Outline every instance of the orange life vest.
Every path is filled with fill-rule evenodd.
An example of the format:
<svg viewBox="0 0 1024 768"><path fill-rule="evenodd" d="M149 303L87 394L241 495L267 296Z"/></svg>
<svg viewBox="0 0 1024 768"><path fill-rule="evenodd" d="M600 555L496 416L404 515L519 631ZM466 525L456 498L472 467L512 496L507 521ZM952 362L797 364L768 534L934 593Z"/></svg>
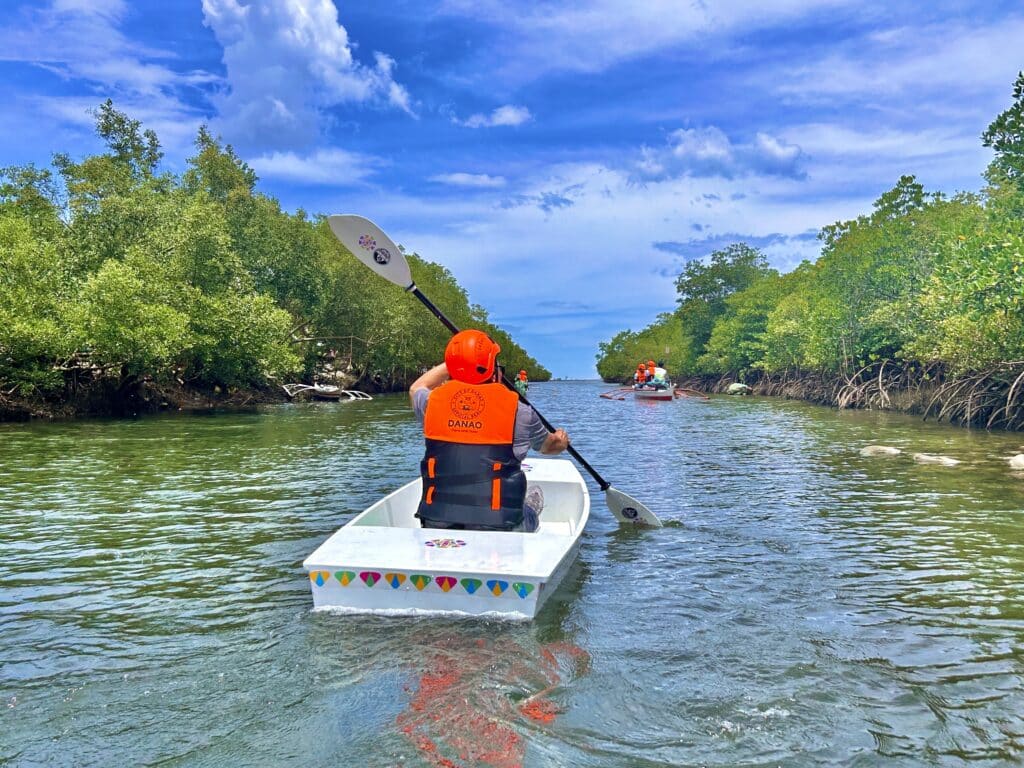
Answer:
<svg viewBox="0 0 1024 768"><path fill-rule="evenodd" d="M499 383L473 385L451 380L431 391L427 401L424 419L425 454L421 466L423 489L417 515L428 527L430 522L465 525L468 529L509 530L522 524L526 485L526 478L513 451L514 433L519 400L517 395Z"/></svg>

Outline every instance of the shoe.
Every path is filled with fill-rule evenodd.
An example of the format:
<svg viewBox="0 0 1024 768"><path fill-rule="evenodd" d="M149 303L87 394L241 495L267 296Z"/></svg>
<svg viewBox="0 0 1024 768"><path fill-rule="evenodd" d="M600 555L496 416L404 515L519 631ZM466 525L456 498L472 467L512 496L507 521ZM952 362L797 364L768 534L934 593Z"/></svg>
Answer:
<svg viewBox="0 0 1024 768"><path fill-rule="evenodd" d="M539 516L544 507L544 494L542 488L536 485L533 485L528 487L525 499L524 505L530 508Z"/></svg>

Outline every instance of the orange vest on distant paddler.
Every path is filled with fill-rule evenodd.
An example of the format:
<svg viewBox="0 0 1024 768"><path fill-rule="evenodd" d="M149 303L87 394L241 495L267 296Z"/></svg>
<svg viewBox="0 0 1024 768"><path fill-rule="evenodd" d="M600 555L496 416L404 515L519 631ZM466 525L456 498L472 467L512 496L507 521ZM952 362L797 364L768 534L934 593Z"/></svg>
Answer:
<svg viewBox="0 0 1024 768"><path fill-rule="evenodd" d="M416 516L429 525L431 521L482 529L509 530L522 524L526 478L513 451L514 433L519 400L518 395L499 383L473 385L451 380L431 391L428 397L424 418L425 455L421 465L423 491Z"/></svg>

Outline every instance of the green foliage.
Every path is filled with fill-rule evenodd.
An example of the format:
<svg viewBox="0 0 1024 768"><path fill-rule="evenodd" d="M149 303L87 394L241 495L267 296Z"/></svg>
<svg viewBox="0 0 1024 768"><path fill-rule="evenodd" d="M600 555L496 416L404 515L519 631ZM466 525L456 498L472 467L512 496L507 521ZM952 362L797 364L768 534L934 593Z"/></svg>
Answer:
<svg viewBox="0 0 1024 768"><path fill-rule="evenodd" d="M714 325L704 352L697 361L699 369L707 371L737 371L742 373L762 361L767 350L766 341L766 329L770 312L779 302L785 280L777 274L769 273L746 288L731 295L725 299L726 308L719 320Z"/></svg>
<svg viewBox="0 0 1024 768"><path fill-rule="evenodd" d="M72 347L69 329L65 321L67 303L66 276L54 244L36 239L28 217L20 217L13 211L0 209L0 379L6 388L16 388L26 395L34 391L48 392L60 387L62 377L54 369L54 363L70 354Z"/></svg>
<svg viewBox="0 0 1024 768"><path fill-rule="evenodd" d="M31 166L0 169L0 389L58 396L71 370L123 382L144 376L226 386L251 386L315 370L326 347L345 350L343 364L355 377L387 387L403 386L441 359L448 334L412 296L382 280L376 280L338 243L322 220L282 211L277 201L257 192L255 172L204 127L198 132L195 155L181 178L159 173L160 147L157 136L106 102L96 112L96 129L109 151L77 161L63 154L54 158L56 173ZM551 375L473 305L448 270L410 255L409 260L420 287L459 325L484 329L499 341L505 366L526 367L535 381Z"/></svg>
<svg viewBox="0 0 1024 768"><path fill-rule="evenodd" d="M91 360L101 366L113 366L126 376L164 367L182 356L190 341L188 316L160 300L159 287L150 283L131 265L110 259L85 281L73 311L74 324L80 329L84 347L91 351Z"/></svg>
<svg viewBox="0 0 1024 768"><path fill-rule="evenodd" d="M112 151L115 159L129 168L134 176L148 177L153 175L163 154L156 134L151 130L142 131L140 122L115 109L112 100L108 99L95 112L97 133Z"/></svg>
<svg viewBox="0 0 1024 768"><path fill-rule="evenodd" d="M920 299L922 320L920 332L909 347L921 359L942 361L955 371L961 372L1024 358L1024 225L1019 218L999 215L998 208L976 224L977 228L950 240L940 265L925 286Z"/></svg>
<svg viewBox="0 0 1024 768"><path fill-rule="evenodd" d="M768 265L765 257L760 251L742 242L711 253L707 265L701 261L690 261L676 280L679 305L677 313L687 339L686 356L680 359L678 372L684 374L708 371L706 366L712 359L701 357L711 337L716 322L728 313L728 298L738 292L742 292L756 282L776 274Z"/></svg>
<svg viewBox="0 0 1024 768"><path fill-rule="evenodd" d="M983 146L994 148L995 158L990 169L989 179L1002 177L1024 189L1024 72L1020 72L1013 88L1013 105L998 115L982 135Z"/></svg>

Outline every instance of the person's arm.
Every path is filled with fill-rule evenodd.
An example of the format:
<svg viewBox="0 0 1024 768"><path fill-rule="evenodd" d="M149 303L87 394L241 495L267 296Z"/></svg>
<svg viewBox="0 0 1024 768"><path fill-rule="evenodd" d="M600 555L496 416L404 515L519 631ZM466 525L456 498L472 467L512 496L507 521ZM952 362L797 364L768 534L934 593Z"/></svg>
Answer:
<svg viewBox="0 0 1024 768"><path fill-rule="evenodd" d="M557 429L555 432L549 433L540 449L540 454L553 455L561 453L567 449L570 443L569 435L562 429Z"/></svg>
<svg viewBox="0 0 1024 768"><path fill-rule="evenodd" d="M445 363L441 363L422 374L409 388L410 400L415 408L415 402L414 397L416 392L420 390L431 390L448 381L449 377L448 370Z"/></svg>

